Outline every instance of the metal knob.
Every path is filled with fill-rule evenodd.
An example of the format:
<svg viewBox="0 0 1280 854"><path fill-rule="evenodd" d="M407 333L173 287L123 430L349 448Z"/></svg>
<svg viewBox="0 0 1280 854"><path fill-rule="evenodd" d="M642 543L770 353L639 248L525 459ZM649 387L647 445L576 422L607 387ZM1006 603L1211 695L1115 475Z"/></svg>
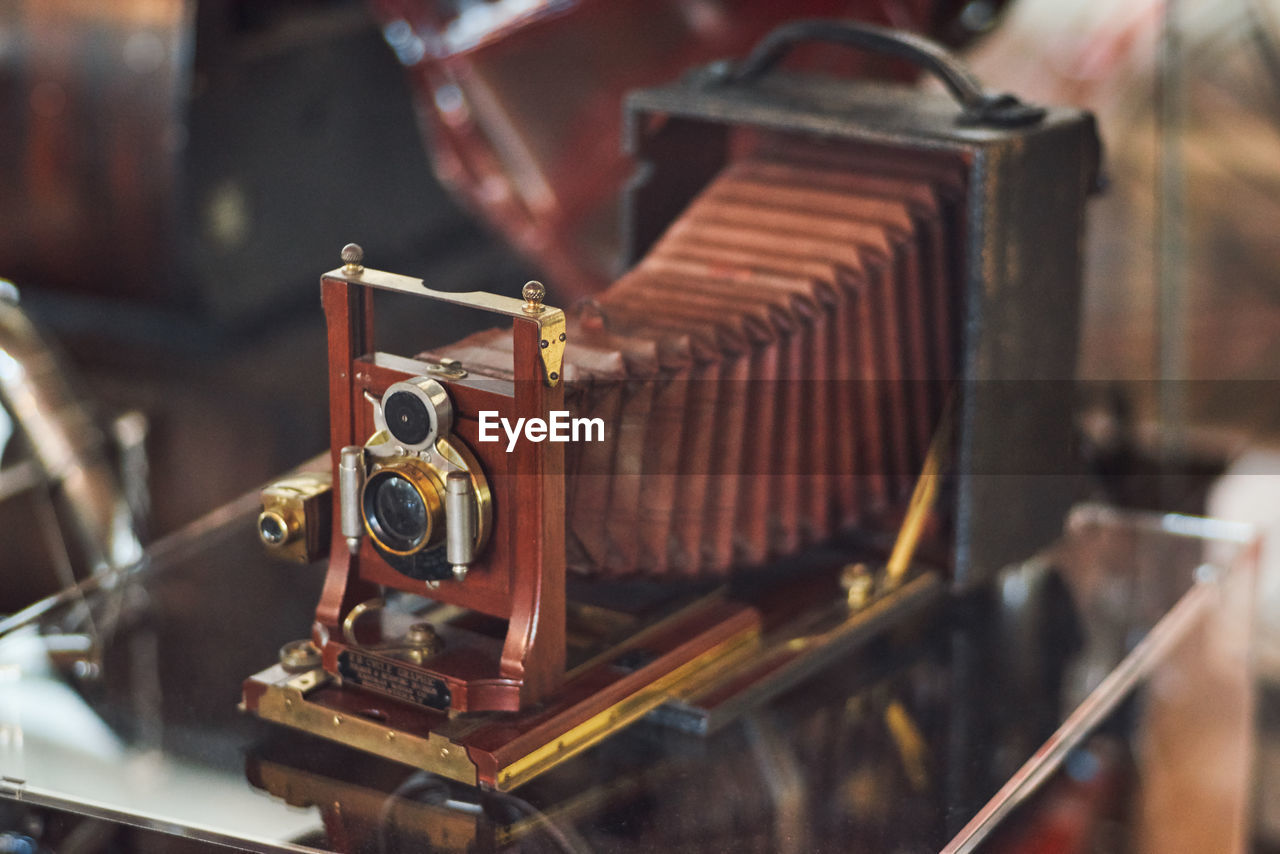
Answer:
<svg viewBox="0 0 1280 854"><path fill-rule="evenodd" d="M341 259L343 263L344 272L348 274L360 273L363 269L364 251L360 245L353 243L349 243L342 248L341 253Z"/></svg>
<svg viewBox="0 0 1280 854"><path fill-rule="evenodd" d="M321 667L321 653L310 640L297 640L284 645L279 652L280 663L287 673L299 673Z"/></svg>
<svg viewBox="0 0 1280 854"><path fill-rule="evenodd" d="M544 309L543 302L546 292L544 285L537 281L529 281L523 287L522 292L522 296L525 301L523 309L526 313L533 314L541 313Z"/></svg>

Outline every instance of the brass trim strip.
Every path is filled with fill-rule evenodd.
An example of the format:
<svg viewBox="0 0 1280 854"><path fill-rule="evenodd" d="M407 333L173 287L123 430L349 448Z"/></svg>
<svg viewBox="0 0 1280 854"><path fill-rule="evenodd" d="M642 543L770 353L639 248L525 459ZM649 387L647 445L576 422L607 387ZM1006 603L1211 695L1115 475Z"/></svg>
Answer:
<svg viewBox="0 0 1280 854"><path fill-rule="evenodd" d="M268 684L257 705L256 712L261 718L292 727L434 773L449 779L475 786L479 784L477 772L464 747L437 733L432 733L426 738L406 733L365 718L333 711L306 699L306 694L328 683L332 677L320 670L311 670L293 677L283 683Z"/></svg>
<svg viewBox="0 0 1280 854"><path fill-rule="evenodd" d="M953 396L949 394L921 471L910 498L908 508L885 568L885 588L890 589L897 587L906 579L910 565L927 519L936 501L940 486L942 470L950 455L951 435L951 417Z"/></svg>
<svg viewBox="0 0 1280 854"><path fill-rule="evenodd" d="M705 715L706 734L750 709L785 691L850 653L861 633L878 631L889 618L907 608L924 605L942 592L944 584L936 572L925 572L900 587L883 593L862 608L851 612L834 626L823 631L791 634L785 629L765 637L755 658L748 667L728 667L717 670L702 685L687 691L678 707L690 714ZM767 667L769 661L790 656L788 660L765 680L754 682L710 712L700 709L699 701L738 680L752 667Z"/></svg>
<svg viewBox="0 0 1280 854"><path fill-rule="evenodd" d="M543 745L498 770L496 786L499 790L510 791L598 743L677 695L687 682L703 682L704 671L732 664L755 650L759 635L759 627L753 626L733 636L654 681L638 688L636 692L567 731L556 739Z"/></svg>
<svg viewBox="0 0 1280 854"><path fill-rule="evenodd" d="M420 279L362 267L352 273L341 267L324 274L326 278L344 281L348 283L419 296L425 296L445 302L535 322L539 325L540 339L546 344L539 349L544 368L544 379L550 387L555 387L562 377L562 367L565 342L566 320L562 310L544 305L536 315L526 311L525 300L479 291L460 293L436 290L428 287Z"/></svg>
<svg viewBox="0 0 1280 854"><path fill-rule="evenodd" d="M787 638L779 646L779 651L807 651L814 648L821 648L846 637L892 611L899 603L910 600L918 594L923 594L942 585L940 577L936 571L924 571L902 586L887 587L886 591L870 601L860 609L850 611L848 615L836 625L826 630Z"/></svg>
<svg viewBox="0 0 1280 854"><path fill-rule="evenodd" d="M565 677L566 682L595 667L616 657L620 651L629 648L643 647L650 638L668 629L673 625L689 620L690 615L716 601L723 601L727 599L727 586L721 586L665 615L660 616L650 623L639 627L625 638L601 650L568 671ZM572 607L575 603L567 603Z"/></svg>

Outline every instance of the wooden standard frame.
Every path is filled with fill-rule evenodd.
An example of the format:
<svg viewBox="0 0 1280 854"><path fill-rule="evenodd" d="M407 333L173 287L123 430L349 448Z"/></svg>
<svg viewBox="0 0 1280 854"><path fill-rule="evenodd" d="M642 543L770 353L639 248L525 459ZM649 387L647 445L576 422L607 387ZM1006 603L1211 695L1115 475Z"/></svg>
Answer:
<svg viewBox="0 0 1280 854"><path fill-rule="evenodd" d="M316 614L313 639L322 652L325 670L338 673L338 657L347 647L341 626L353 607L378 596L380 584L508 620L506 636L492 666L471 656L454 661L442 655L421 668L396 659L395 666L414 669L448 684L454 711L519 710L544 699L562 683L565 670L565 582L563 446L557 443L522 443L508 455L502 442L478 447L474 437L478 408L500 408L504 417L546 418L551 410L563 408L563 386L558 375L564 314L549 306L531 314L522 301L483 293L459 294L431 291L418 280L372 270L352 272L340 268L321 278L322 301L327 323L332 465L336 484L340 448L365 443L371 433L365 392L379 396L388 384L413 374L390 365L393 361L373 352L373 289L387 289L465 305L511 316L514 351L513 378L508 395L470 382L440 379L453 397L457 433L475 451L495 488L494 540L463 582L445 581L434 589L391 570L365 538L357 554L350 554L339 526L334 526L328 573ZM336 489L333 519L341 518Z"/></svg>

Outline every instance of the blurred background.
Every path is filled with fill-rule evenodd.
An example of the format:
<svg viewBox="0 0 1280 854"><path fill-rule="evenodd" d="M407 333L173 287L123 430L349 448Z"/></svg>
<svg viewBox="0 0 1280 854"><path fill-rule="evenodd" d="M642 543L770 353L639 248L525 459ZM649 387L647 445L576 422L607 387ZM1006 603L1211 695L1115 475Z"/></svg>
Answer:
<svg viewBox="0 0 1280 854"><path fill-rule="evenodd" d="M618 271L618 194L632 167L621 148L622 96L632 88L663 83L701 63L743 55L777 23L799 15L855 17L928 33L959 46L990 28L1000 4L967 5L956 0L813 0L785 6L760 0L665 0L659 3L432 0L128 0L14 0L0 8L0 275L18 286L21 310L74 379L61 397L84 408L76 419L105 428L124 412L144 416L147 469L133 491L150 493L146 534L161 536L325 449L327 421L324 330L316 283L347 241L363 245L368 265L422 277L435 288L516 293L527 279L544 279L553 303L566 305L606 286ZM0 560L0 568L68 562L78 569L77 543L50 543L39 522L53 512L38 489L25 500L0 502L0 530L31 532ZM411 304L379 309L379 347L408 353L457 339L479 316L438 311L426 317ZM832 73L908 78L911 68L827 46L801 50L792 62ZM0 614L55 588L24 572L25 582L0 587ZM18 428L0 463L11 467L34 453ZM63 444L87 444L90 455L119 455L118 443L67 438ZM49 420L25 438L40 458ZM28 479L12 478L0 497L25 490Z"/></svg>
<svg viewBox="0 0 1280 854"><path fill-rule="evenodd" d="M1280 30L1272 0L1083 3L895 0L815 1L784 10L752 0L671 0L663 3L292 0L258 3L223 0L14 0L0 7L0 274L19 286L22 307L64 354L81 396L104 417L135 409L148 417L152 535L172 529L324 448L323 329L314 282L348 240L364 245L370 264L426 277L436 287L514 292L527 278L544 277L562 305L599 289L616 273L616 195L630 168L618 144L621 94L714 58L740 55L776 22L794 14L848 15L926 32L966 51L988 87L1096 111L1106 146L1108 190L1092 204L1081 379L1152 448L1196 449L1223 459L1280 431L1280 408L1269 386L1280 366L1277 205ZM816 48L795 61L820 70L902 77L905 69ZM458 317L391 325L392 342L421 349Z"/></svg>

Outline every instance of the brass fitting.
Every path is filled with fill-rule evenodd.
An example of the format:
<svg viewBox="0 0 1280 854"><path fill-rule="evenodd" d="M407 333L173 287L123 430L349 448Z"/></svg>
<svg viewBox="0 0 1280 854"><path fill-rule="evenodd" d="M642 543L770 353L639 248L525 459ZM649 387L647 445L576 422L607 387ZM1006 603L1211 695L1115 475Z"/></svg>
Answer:
<svg viewBox="0 0 1280 854"><path fill-rule="evenodd" d="M332 503L330 499L332 477L330 472L305 472L290 476L269 485L261 490L262 511L258 518L258 532L260 539L272 554L295 563L310 563L327 554L330 540L332 517Z"/></svg>

